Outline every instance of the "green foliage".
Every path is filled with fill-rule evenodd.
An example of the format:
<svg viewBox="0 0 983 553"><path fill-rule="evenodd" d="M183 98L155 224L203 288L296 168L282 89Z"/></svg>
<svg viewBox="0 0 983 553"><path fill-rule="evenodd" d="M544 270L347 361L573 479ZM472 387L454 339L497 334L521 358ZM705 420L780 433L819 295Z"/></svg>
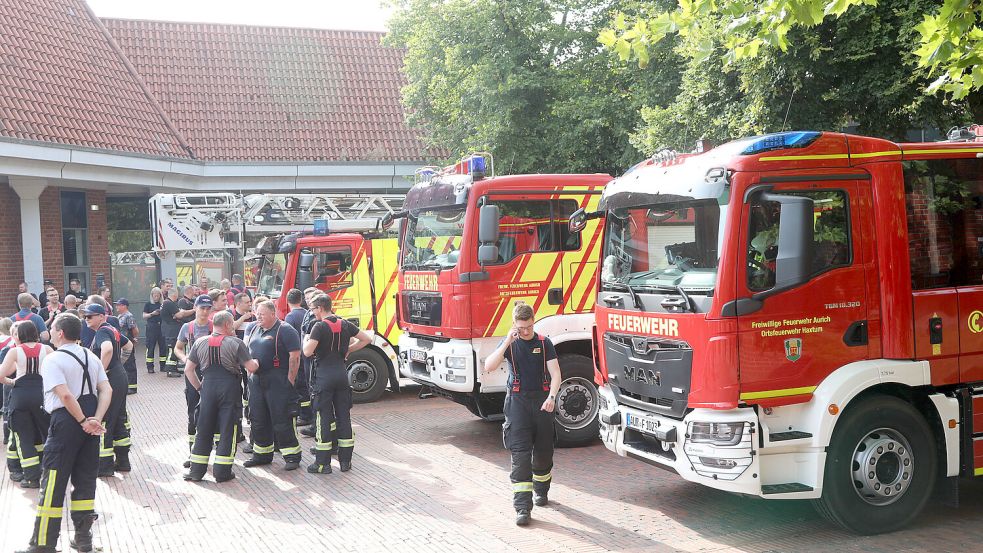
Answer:
<svg viewBox="0 0 983 553"><path fill-rule="evenodd" d="M728 56L729 32L722 26L715 32L708 26L701 28L703 48L715 54L704 58L688 57L678 95L670 103L647 105L642 112L643 123L631 138L638 149L650 153L666 147L689 150L694 140L705 137L718 144L739 137L791 129L839 130L847 127L855 133L901 140L909 129L927 126L943 130L970 117L963 103L948 105L943 98L922 93L929 83L926 71L918 70L909 46L918 40L915 28L925 11L935 4L934 0L883 0L876 6L862 6L810 27L793 27L784 32L785 48L763 48L753 56Z"/></svg>
<svg viewBox="0 0 983 553"><path fill-rule="evenodd" d="M498 173L547 172L620 172L642 157L629 140L629 132L638 125L643 104L666 104L675 96L681 58L672 51L673 43L636 50L647 61L644 70L634 70L614 60L597 43L598 32L613 23L614 11L638 14L638 2L606 0L392 0L396 10L391 22L387 43L406 49L404 70L408 83L402 92L410 123L427 130L431 143L446 150L454 159L470 151L492 151Z"/></svg>

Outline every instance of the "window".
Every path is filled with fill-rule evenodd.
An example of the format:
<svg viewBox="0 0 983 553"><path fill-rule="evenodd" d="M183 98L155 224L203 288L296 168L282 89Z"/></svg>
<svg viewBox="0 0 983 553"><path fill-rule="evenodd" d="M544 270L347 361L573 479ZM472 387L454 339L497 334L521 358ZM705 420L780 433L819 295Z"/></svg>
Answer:
<svg viewBox="0 0 983 553"><path fill-rule="evenodd" d="M60 196L64 266L65 288L66 290L71 279L79 279L84 290L88 285L89 274L87 219L85 192L67 191L62 191Z"/></svg>
<svg viewBox="0 0 983 553"><path fill-rule="evenodd" d="M812 272L814 276L837 267L848 266L851 262L852 243L850 234L848 198L845 192L833 190L797 191L778 192L782 194L811 198L814 203L814 234ZM778 252L778 236L780 216L780 205L776 202L755 201L750 207L749 235L751 239L747 249L747 278L748 288L753 291L767 290L774 286L776 259Z"/></svg>
<svg viewBox="0 0 983 553"><path fill-rule="evenodd" d="M314 286L325 292L329 292L348 287L353 285L352 262L352 249L347 246L332 246L328 247L317 247L312 250L315 256L312 272L314 279Z"/></svg>
<svg viewBox="0 0 983 553"><path fill-rule="evenodd" d="M983 159L939 159L903 162L912 288L918 290L983 284Z"/></svg>
<svg viewBox="0 0 983 553"><path fill-rule="evenodd" d="M497 200L493 202L500 207L500 228L498 245L500 258L499 263L506 263L522 254L529 253L553 251L571 251L580 249L580 234L570 234L567 223L571 214L578 209L578 204L573 200Z"/></svg>

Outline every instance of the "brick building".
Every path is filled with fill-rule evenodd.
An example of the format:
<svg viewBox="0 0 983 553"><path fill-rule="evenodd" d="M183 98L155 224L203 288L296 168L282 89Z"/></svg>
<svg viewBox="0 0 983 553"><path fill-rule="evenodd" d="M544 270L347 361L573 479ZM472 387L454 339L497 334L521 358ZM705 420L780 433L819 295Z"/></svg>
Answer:
<svg viewBox="0 0 983 553"><path fill-rule="evenodd" d="M101 19L81 0L0 0L0 148L0 259L8 260L0 270L0 300L12 304L18 282L25 279L32 291L40 291L46 278L63 288L70 277L80 276L88 290L94 289L97 275L108 275L107 198L130 197L145 198L163 191L381 191L406 189L414 169L435 156L406 122L400 102L402 52L381 45L382 33Z"/></svg>

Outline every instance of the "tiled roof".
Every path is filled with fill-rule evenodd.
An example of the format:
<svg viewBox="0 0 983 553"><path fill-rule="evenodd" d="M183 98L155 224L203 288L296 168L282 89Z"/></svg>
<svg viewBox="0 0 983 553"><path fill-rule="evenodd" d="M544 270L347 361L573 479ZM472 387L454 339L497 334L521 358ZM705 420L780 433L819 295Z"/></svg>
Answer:
<svg viewBox="0 0 983 553"><path fill-rule="evenodd" d="M418 132L408 127L400 101L402 50L382 46L383 33L215 24L103 19L105 25L199 159L231 161L418 161L432 157Z"/></svg>
<svg viewBox="0 0 983 553"><path fill-rule="evenodd" d="M102 24L91 12L83 0L0 0L0 137L39 141L168 157L189 157L176 130L170 126L165 115L146 92L135 73L130 71Z"/></svg>

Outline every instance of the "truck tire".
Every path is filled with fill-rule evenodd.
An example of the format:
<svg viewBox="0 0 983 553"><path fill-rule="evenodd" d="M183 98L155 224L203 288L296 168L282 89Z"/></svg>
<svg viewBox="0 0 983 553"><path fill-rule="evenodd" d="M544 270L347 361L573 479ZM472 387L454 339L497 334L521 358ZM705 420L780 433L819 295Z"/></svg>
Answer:
<svg viewBox="0 0 983 553"><path fill-rule="evenodd" d="M919 514L932 494L937 477L938 453L933 438L933 432L924 418L912 405L895 397L881 396L862 399L855 405L851 405L836 425L827 453L822 497L812 503L825 518L856 534L870 535L884 533L907 527Z"/></svg>
<svg viewBox="0 0 983 553"><path fill-rule="evenodd" d="M349 381L353 391L353 403L370 403L379 399L385 391L389 378L389 366L384 357L378 352L369 348L365 348L349 355L347 360Z"/></svg>
<svg viewBox="0 0 983 553"><path fill-rule="evenodd" d="M556 399L555 420L556 445L560 447L575 447L587 445L599 438L598 417L598 393L594 378L594 367L591 359L580 354L562 354L558 359L563 379Z"/></svg>

